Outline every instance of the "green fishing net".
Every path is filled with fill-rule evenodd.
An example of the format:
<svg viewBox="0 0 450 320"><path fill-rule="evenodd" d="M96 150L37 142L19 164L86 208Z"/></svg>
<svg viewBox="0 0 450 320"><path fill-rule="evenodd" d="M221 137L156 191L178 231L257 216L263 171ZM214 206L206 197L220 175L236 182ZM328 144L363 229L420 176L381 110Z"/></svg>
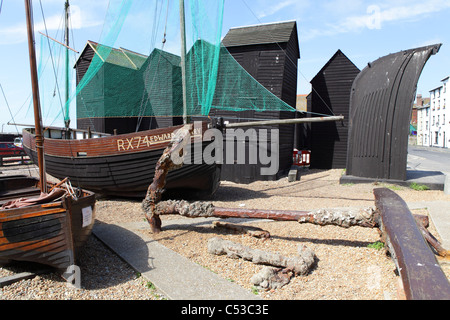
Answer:
<svg viewBox="0 0 450 320"><path fill-rule="evenodd" d="M251 110L260 111L273 110L296 111L267 90L246 72L221 43L224 5L224 0L185 0L186 61L185 66L186 105L183 109L183 87L181 57L180 1L156 0L137 1L125 0L111 0L100 40L87 42L86 48L93 53L92 59L66 105L71 105L76 102L76 118L142 117L182 116L185 111L188 116L200 115L207 116L214 109L237 111Z"/></svg>

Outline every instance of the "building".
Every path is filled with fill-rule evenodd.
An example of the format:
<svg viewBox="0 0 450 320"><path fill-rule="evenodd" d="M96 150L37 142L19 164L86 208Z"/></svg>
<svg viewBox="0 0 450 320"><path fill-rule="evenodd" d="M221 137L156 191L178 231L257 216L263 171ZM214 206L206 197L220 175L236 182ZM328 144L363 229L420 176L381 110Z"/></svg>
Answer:
<svg viewBox="0 0 450 320"><path fill-rule="evenodd" d="M430 107L429 103L422 106L418 106L417 109L417 145L422 146L429 146L429 131L430 121L429 123L430 115Z"/></svg>
<svg viewBox="0 0 450 320"><path fill-rule="evenodd" d="M231 28L222 41L228 51L244 70L267 90L290 106L296 109L297 97L297 69L300 56L299 42L296 21L288 21ZM260 180L276 180L289 171L292 164L292 156L295 145L295 125L285 125L253 127L258 133L260 129L269 130L268 137L273 129L279 130L279 170L277 174L268 176L260 175L260 168L265 166L261 164L222 164L222 179L239 183L249 183ZM290 119L295 118L299 112L270 110L262 111L235 111L219 110L212 108L210 117L221 117L229 123L250 121L256 119L272 120L277 119ZM239 143L245 144L245 149L249 150L248 141L236 141L235 149ZM230 139L225 135L224 139Z"/></svg>
<svg viewBox="0 0 450 320"><path fill-rule="evenodd" d="M448 103L450 97L448 88L449 76L441 80L442 85L430 90L429 127L428 131L425 126L424 130L424 134L428 134L427 144L426 145L434 147L449 148L450 144L450 113Z"/></svg>
<svg viewBox="0 0 450 320"><path fill-rule="evenodd" d="M416 138L416 144L420 146L428 144L429 134L428 136L429 124L429 118L430 98L423 98L421 94L418 94L416 100L413 110L415 109L417 112L412 114L411 124L416 124L417 135Z"/></svg>
<svg viewBox="0 0 450 320"><path fill-rule="evenodd" d="M296 109L299 111L307 112L307 94L299 94L298 96L297 94Z"/></svg>
<svg viewBox="0 0 450 320"><path fill-rule="evenodd" d="M156 49L148 56L121 48L110 48L104 52L108 52L106 60L102 55L102 48L107 47L92 41L88 41L75 65L77 77L77 85L81 82L96 55L104 62L92 81L81 90L77 97L77 128L82 129L108 133L117 133L121 134L137 131L160 128L182 124L182 117L172 117L173 110L182 108L181 103L181 82L176 80L181 77L180 57L161 50ZM141 81L134 80L145 78L150 79L159 79L146 88L149 94L148 102L143 99L142 93L146 84ZM167 114L160 114L162 109Z"/></svg>
<svg viewBox="0 0 450 320"><path fill-rule="evenodd" d="M361 71L354 65L341 50L337 51L311 81L312 92L309 97L310 101L308 108L311 116L326 115L344 115L344 121L334 122L311 123L308 130L311 155L311 168L328 169L345 168L347 160L348 130L351 88L354 80Z"/></svg>

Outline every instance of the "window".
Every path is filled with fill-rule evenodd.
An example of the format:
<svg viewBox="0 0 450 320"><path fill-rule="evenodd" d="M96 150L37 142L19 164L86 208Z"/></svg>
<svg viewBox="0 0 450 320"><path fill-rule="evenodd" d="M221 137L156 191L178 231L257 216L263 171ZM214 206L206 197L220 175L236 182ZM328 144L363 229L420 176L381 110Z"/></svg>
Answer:
<svg viewBox="0 0 450 320"><path fill-rule="evenodd" d="M428 130L428 126L429 124L427 120L426 122L426 126L425 130Z"/></svg>
<svg viewBox="0 0 450 320"><path fill-rule="evenodd" d="M432 126L436 125L435 124L435 116L433 116Z"/></svg>
<svg viewBox="0 0 450 320"><path fill-rule="evenodd" d="M439 144L438 143L439 134L438 131L435 131L435 144Z"/></svg>

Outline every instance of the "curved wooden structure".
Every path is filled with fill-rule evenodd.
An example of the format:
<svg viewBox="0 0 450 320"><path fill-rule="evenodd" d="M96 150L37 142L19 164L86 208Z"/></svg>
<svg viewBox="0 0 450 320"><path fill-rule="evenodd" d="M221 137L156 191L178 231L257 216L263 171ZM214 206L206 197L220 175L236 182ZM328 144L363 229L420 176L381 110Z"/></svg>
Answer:
<svg viewBox="0 0 450 320"><path fill-rule="evenodd" d="M68 177L74 185L96 192L111 195L138 197L144 197L147 190L153 179L156 164L173 136L173 132L181 128L181 126L117 135L97 134L93 137L82 137L81 131L71 130L70 137L77 136L82 139L65 139L66 133L59 129L46 128L44 148L47 173L59 179ZM166 188L170 190L181 190L185 193L203 196L213 195L220 183L220 165L214 164L209 165L198 159L191 158L191 164L186 164L168 174ZM23 148L33 161L37 160L36 156L35 139L33 129L23 129ZM204 121L192 138L194 143L203 143L202 150L209 142L204 143L198 140L204 133L209 125ZM193 152L196 147L192 146Z"/></svg>
<svg viewBox="0 0 450 320"><path fill-rule="evenodd" d="M63 272L70 266L76 263L77 253L86 242L93 228L95 215L95 193L81 190L77 197L72 197L66 190L56 188L45 197L40 196L40 190L39 179L25 176L6 176L0 178L0 264L5 264L12 260L35 262L51 266ZM48 184L49 189L55 185Z"/></svg>
<svg viewBox="0 0 450 320"><path fill-rule="evenodd" d="M403 51L383 57L369 64L356 78L353 83L350 100L349 138L346 173L350 176L383 179L406 180L407 149L410 120L418 79L428 59L439 51L441 44L429 46Z"/></svg>

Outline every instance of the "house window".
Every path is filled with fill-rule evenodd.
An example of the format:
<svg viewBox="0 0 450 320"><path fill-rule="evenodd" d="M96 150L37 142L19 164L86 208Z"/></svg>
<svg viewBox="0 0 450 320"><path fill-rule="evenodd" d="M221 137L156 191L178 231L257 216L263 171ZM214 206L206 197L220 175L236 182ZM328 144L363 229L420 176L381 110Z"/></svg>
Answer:
<svg viewBox="0 0 450 320"><path fill-rule="evenodd" d="M434 127L435 123L435 116L433 116L432 126L433 125Z"/></svg>
<svg viewBox="0 0 450 320"><path fill-rule="evenodd" d="M427 120L426 123L426 128L424 129L428 130L428 126L429 124Z"/></svg>
<svg viewBox="0 0 450 320"><path fill-rule="evenodd" d="M438 131L435 131L435 144L439 144L438 143L439 134Z"/></svg>

